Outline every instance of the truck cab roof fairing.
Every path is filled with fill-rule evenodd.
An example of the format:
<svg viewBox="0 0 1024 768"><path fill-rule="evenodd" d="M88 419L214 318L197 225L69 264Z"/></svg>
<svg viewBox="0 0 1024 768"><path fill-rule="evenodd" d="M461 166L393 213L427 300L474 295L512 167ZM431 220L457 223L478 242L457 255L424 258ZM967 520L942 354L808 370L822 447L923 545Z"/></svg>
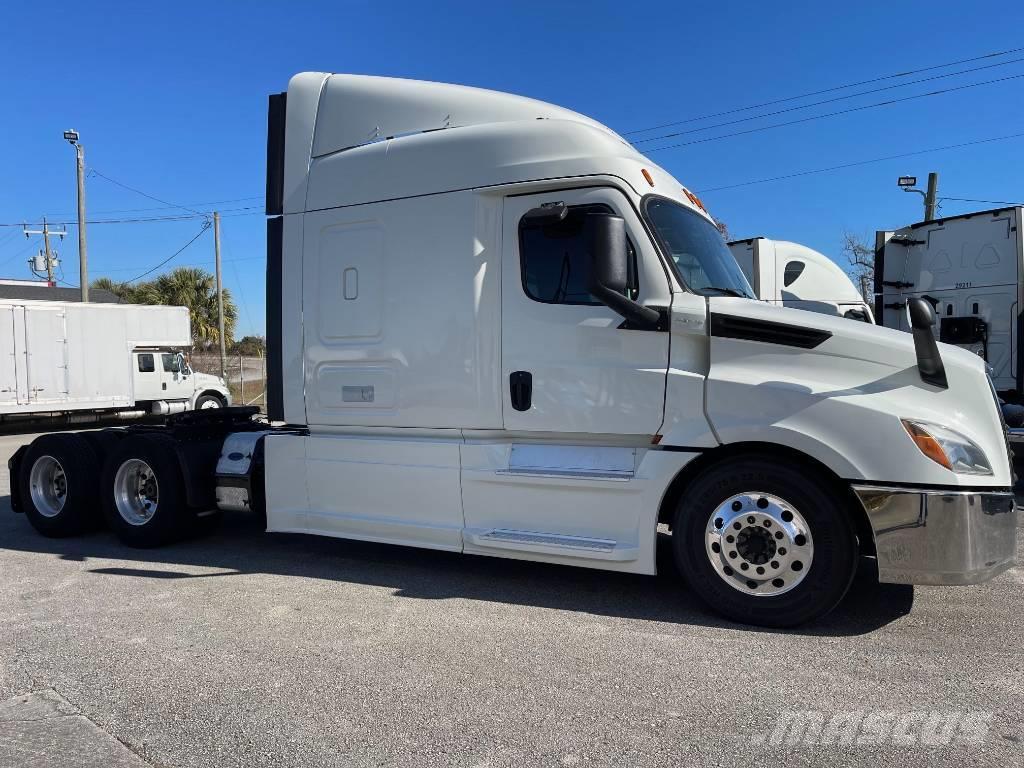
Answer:
<svg viewBox="0 0 1024 768"><path fill-rule="evenodd" d="M625 142L605 126L576 112L530 98L477 88L450 84L372 76L335 74L329 76L320 96L312 156L317 157L382 139L441 129L541 118L568 120L585 124L606 132Z"/></svg>

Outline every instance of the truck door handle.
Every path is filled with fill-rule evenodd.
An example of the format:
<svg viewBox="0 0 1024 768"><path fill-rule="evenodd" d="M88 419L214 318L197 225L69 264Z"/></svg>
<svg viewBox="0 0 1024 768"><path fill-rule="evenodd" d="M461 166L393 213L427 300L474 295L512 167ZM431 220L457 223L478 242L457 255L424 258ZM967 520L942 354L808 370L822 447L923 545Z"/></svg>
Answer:
<svg viewBox="0 0 1024 768"><path fill-rule="evenodd" d="M165 381L163 384L162 382L162 390L166 390L167 389L167 385Z"/></svg>
<svg viewBox="0 0 1024 768"><path fill-rule="evenodd" d="M511 404L516 411L526 411L530 409L532 401L532 374L527 371L515 371L510 374L509 380Z"/></svg>

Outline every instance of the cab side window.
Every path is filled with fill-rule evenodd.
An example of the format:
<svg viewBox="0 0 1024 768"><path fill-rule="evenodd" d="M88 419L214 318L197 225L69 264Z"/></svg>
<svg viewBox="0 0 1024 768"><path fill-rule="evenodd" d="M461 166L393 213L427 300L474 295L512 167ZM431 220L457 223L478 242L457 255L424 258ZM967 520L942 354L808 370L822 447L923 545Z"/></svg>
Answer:
<svg viewBox="0 0 1024 768"><path fill-rule="evenodd" d="M164 372L170 372L175 373L179 372L179 367L178 356L174 354L162 353L161 355L162 367Z"/></svg>
<svg viewBox="0 0 1024 768"><path fill-rule="evenodd" d="M154 355L150 353L138 354L138 368L139 372L149 373L155 371L155 364Z"/></svg>
<svg viewBox="0 0 1024 768"><path fill-rule="evenodd" d="M602 303L592 297L587 289L590 270L590 255L586 247L584 231L584 218L589 213L614 213L609 206L601 204L570 207L566 218L557 224L539 225L523 220L519 228L522 280L524 290L531 299L544 303L579 305L598 305ZM626 295L634 300L638 294L637 268L634 248L630 242L628 246L629 264L629 279Z"/></svg>

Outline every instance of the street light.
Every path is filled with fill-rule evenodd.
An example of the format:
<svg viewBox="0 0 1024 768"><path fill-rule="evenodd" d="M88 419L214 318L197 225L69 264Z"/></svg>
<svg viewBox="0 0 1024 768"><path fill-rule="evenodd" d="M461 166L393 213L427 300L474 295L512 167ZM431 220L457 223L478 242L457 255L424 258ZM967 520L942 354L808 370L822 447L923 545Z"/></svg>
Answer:
<svg viewBox="0 0 1024 768"><path fill-rule="evenodd" d="M89 301L88 290L87 254L86 241L85 202L84 173L84 148L79 142L79 133L72 128L63 132L63 138L76 148L76 154L78 218L81 300L84 304Z"/></svg>

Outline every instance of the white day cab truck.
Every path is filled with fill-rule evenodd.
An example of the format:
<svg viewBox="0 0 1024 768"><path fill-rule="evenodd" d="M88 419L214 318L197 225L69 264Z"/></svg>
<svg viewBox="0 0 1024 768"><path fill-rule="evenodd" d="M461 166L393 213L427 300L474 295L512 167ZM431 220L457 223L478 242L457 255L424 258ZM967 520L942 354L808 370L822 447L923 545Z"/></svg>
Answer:
<svg viewBox="0 0 1024 768"><path fill-rule="evenodd" d="M43 535L72 535L102 518L128 545L154 546L177 538L222 510L250 510L265 517L269 532L297 532L653 575L659 523L670 525L673 554L690 589L716 610L738 622L790 626L818 618L842 600L863 554L876 557L882 582L967 585L991 579L1014 563L1016 523L1008 449L997 403L980 358L934 341L930 304L913 301L914 335L752 300L751 289L701 202L612 131L582 115L526 98L458 86L374 77L305 73L270 100L268 150L268 248L269 422L255 421L249 408L172 415L167 426L42 436L11 459L12 503Z"/></svg>
<svg viewBox="0 0 1024 768"><path fill-rule="evenodd" d="M71 421L88 421L107 414L122 418L172 414L195 408L227 407L230 403L230 393L221 378L191 371L181 350L192 344L188 309L184 307L18 300L0 300L0 423L61 416Z"/></svg>
<svg viewBox="0 0 1024 768"><path fill-rule="evenodd" d="M748 281L759 299L781 306L817 312L869 323L875 322L872 311L850 279L839 266L825 255L806 246L793 242L758 237L728 242L729 248Z"/></svg>

